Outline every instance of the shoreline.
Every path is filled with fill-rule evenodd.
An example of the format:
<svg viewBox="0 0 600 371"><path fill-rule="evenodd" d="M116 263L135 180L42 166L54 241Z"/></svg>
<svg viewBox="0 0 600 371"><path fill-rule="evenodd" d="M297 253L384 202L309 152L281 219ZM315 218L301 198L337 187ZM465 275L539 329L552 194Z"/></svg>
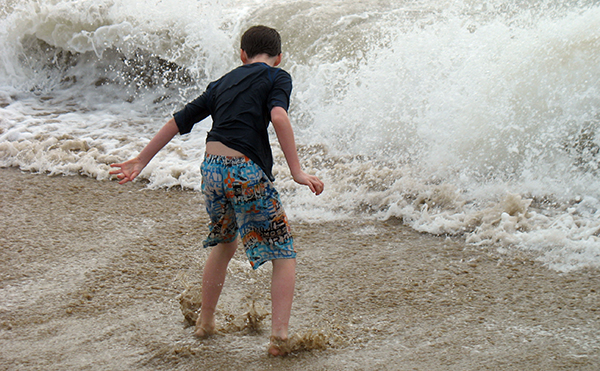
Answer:
<svg viewBox="0 0 600 371"><path fill-rule="evenodd" d="M2 233L0 267L0 367L10 369L191 369L205 366L225 370L282 368L304 370L390 369L469 370L492 369L597 370L600 364L600 276L594 268L565 273L554 272L519 251L498 252L496 248L477 248L458 241L420 234L394 221L351 220L340 222L307 224L290 221L298 250L297 288L289 331L305 339L315 335L324 345L280 360L265 355L271 317L265 318L262 332L239 328L205 341L196 340L185 323L178 301L183 291L198 288L207 250L201 248L207 222L201 194L184 189L150 190L141 182L125 185L77 176L50 176L26 173L14 168L1 168L0 180L3 190L0 200ZM252 272L241 248L232 261L218 311L219 326L241 321L253 305L269 312L270 266Z"/></svg>

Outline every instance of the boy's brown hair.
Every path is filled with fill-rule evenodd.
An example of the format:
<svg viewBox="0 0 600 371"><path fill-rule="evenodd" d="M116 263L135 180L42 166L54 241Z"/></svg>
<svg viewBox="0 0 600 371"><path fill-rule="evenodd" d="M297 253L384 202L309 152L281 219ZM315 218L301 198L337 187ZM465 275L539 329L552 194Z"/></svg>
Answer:
<svg viewBox="0 0 600 371"><path fill-rule="evenodd" d="M251 58L259 54L265 53L272 57L274 57L281 54L281 38L279 34L275 29L269 27L258 25L260 26L254 26L248 29L243 35L241 39L241 49L245 51L248 57Z"/></svg>

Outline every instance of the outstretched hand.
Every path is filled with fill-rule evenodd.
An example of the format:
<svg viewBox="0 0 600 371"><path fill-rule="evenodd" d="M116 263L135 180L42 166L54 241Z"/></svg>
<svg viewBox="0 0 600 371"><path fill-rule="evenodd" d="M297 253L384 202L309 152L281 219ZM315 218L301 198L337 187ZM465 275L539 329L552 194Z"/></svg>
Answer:
<svg viewBox="0 0 600 371"><path fill-rule="evenodd" d="M112 164L110 166L118 169L108 172L112 175L116 175L119 180L119 184L123 184L129 181L133 181L139 174L145 166L139 158L137 157L122 163L118 163Z"/></svg>
<svg viewBox="0 0 600 371"><path fill-rule="evenodd" d="M294 181L300 184L308 186L315 195L320 195L324 188L324 183L317 177L313 175L308 174L301 170L299 173L293 176Z"/></svg>

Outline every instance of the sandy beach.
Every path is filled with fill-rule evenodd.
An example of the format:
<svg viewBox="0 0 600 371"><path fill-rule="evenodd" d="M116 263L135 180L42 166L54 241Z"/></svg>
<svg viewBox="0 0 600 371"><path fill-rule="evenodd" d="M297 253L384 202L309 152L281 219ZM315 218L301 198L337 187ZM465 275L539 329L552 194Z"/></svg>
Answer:
<svg viewBox="0 0 600 371"><path fill-rule="evenodd" d="M522 252L469 246L462 241L416 233L395 220L374 221L358 218L344 222L317 224L291 223L299 254L296 296L290 326L302 349L283 360L267 356L266 349L270 329L269 266L253 272L240 248L232 263L218 310L220 334L203 341L195 339L184 318L180 304L181 294L196 295L207 250L201 248L207 223L200 193L177 189L148 191L141 182L125 185L82 177L53 177L31 174L12 168L0 170L0 226L0 369L13 370L192 370L269 370L600 370L600 278L596 270L581 270L569 273L553 272Z"/></svg>

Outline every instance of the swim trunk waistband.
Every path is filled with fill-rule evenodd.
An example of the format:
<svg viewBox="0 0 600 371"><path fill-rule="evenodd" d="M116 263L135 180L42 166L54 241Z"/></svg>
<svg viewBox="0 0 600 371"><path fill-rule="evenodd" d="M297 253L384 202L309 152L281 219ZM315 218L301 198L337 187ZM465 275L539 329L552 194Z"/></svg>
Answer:
<svg viewBox="0 0 600 371"><path fill-rule="evenodd" d="M240 157L228 156L205 154L205 160L209 163L216 163L228 166L236 165L252 161L246 156Z"/></svg>

